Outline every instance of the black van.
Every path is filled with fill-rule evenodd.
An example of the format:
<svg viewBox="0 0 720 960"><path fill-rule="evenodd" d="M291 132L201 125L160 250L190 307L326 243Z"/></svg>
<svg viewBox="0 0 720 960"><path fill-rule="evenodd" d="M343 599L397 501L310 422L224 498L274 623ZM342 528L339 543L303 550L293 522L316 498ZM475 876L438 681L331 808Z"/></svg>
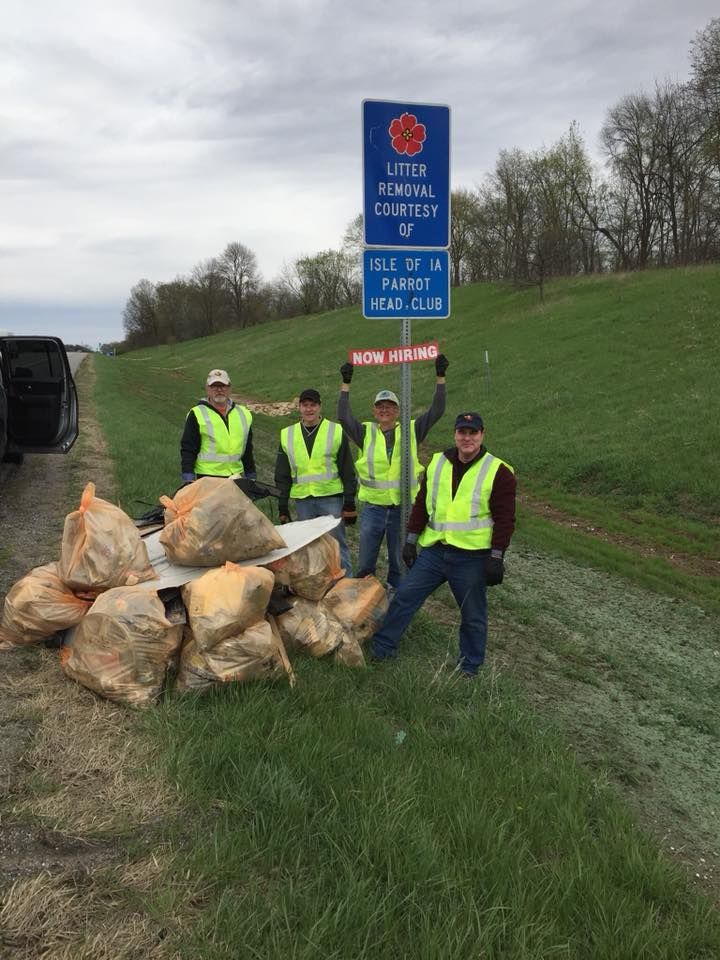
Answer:
<svg viewBox="0 0 720 960"><path fill-rule="evenodd" d="M21 463L24 453L67 453L78 436L78 411L77 394L65 348L61 340L56 337L0 335L0 460Z"/></svg>

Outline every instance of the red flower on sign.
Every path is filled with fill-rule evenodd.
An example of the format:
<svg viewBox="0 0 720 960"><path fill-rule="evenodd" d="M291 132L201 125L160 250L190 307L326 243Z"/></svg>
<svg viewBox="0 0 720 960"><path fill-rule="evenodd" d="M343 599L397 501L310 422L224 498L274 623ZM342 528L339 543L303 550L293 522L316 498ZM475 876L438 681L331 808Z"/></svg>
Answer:
<svg viewBox="0 0 720 960"><path fill-rule="evenodd" d="M426 128L424 124L418 123L415 115L404 113L398 118L393 119L388 129L392 142L393 149L398 153L413 156L421 151L426 137Z"/></svg>

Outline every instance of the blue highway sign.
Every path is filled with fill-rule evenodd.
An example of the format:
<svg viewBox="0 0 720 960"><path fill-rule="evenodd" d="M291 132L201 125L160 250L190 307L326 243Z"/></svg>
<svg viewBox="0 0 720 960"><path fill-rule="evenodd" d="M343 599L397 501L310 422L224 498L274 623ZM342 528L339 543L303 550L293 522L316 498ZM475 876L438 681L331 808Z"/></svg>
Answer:
<svg viewBox="0 0 720 960"><path fill-rule="evenodd" d="M429 248L445 248L449 247L450 217L450 111L448 106L371 100L362 103L363 117L364 237L366 246Z"/></svg>
<svg viewBox="0 0 720 960"><path fill-rule="evenodd" d="M365 318L396 319L447 318L450 313L449 255L447 250L386 249L365 250L363 254L363 314Z"/></svg>

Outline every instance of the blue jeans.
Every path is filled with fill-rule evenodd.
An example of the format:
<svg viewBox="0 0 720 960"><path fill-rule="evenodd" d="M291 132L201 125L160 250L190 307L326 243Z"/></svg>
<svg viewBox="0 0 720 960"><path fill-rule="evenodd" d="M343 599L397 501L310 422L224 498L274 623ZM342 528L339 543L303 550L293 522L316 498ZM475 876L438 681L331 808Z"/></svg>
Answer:
<svg viewBox="0 0 720 960"><path fill-rule="evenodd" d="M396 589L402 580L400 530L401 510L400 506L382 506L365 502L360 513L359 526L360 539L359 546L359 578L369 575L375 575L378 557L383 539L387 540L388 560L388 571L387 582Z"/></svg>
<svg viewBox="0 0 720 960"><path fill-rule="evenodd" d="M303 520L313 519L317 517L326 516L341 517L343 502L343 495L333 495L335 496L310 497L294 500L298 519ZM338 541L340 548L340 562L345 571L346 577L353 577L349 548L346 540L344 523L342 522L328 532Z"/></svg>
<svg viewBox="0 0 720 960"><path fill-rule="evenodd" d="M391 603L383 624L372 639L372 653L378 660L396 656L399 641L416 612L431 593L443 583L447 582L460 609L459 650L458 664L462 672L474 675L484 660L487 632L487 603L485 573L485 563L490 550L462 550L449 548L441 543L421 550L415 563L403 579Z"/></svg>

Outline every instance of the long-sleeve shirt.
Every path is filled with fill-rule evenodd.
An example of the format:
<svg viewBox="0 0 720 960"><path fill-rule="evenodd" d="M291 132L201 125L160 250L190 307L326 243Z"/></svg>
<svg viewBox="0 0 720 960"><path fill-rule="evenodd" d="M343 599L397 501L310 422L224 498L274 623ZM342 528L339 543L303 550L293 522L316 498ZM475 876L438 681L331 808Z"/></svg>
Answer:
<svg viewBox="0 0 720 960"><path fill-rule="evenodd" d="M415 428L416 440L419 445L426 437L432 427L444 414L446 399L446 383L437 383L430 407L415 419ZM353 414L350 406L349 391L340 391L337 410L338 419L348 437L362 450L364 442L365 427ZM395 427L383 432L386 444L388 459L392 456L395 440Z"/></svg>
<svg viewBox="0 0 720 960"><path fill-rule="evenodd" d="M354 500L357 488L357 480L352 455L347 438L343 433L336 461L339 476L343 486L343 498L345 503L349 503ZM281 445L277 455L275 469L275 483L280 492L279 499L279 513L288 515L289 493L294 480L288 457ZM317 433L317 427L308 428L301 422L303 436L308 454L311 455Z"/></svg>
<svg viewBox="0 0 720 960"><path fill-rule="evenodd" d="M495 474L489 502L490 511L493 521L491 549L507 550L515 525L516 478L513 472L502 463ZM408 533L419 535L428 523L429 517L426 504L427 484L426 475L423 475L418 493L411 511L407 526ZM442 451L452 465L452 495L454 499L462 478L469 468L488 451L483 444L476 456L467 463L462 462L455 447Z"/></svg>
<svg viewBox="0 0 720 960"><path fill-rule="evenodd" d="M181 474L190 474L195 472L195 465L201 446L201 434L197 419L191 410L187 415L183 432L180 443L181 467ZM245 450L241 458L246 475L256 473L256 467L254 459L252 430L252 426L249 431ZM198 405L204 404L219 414L227 427L230 410L236 405L231 400L224 414L206 400L200 400Z"/></svg>

